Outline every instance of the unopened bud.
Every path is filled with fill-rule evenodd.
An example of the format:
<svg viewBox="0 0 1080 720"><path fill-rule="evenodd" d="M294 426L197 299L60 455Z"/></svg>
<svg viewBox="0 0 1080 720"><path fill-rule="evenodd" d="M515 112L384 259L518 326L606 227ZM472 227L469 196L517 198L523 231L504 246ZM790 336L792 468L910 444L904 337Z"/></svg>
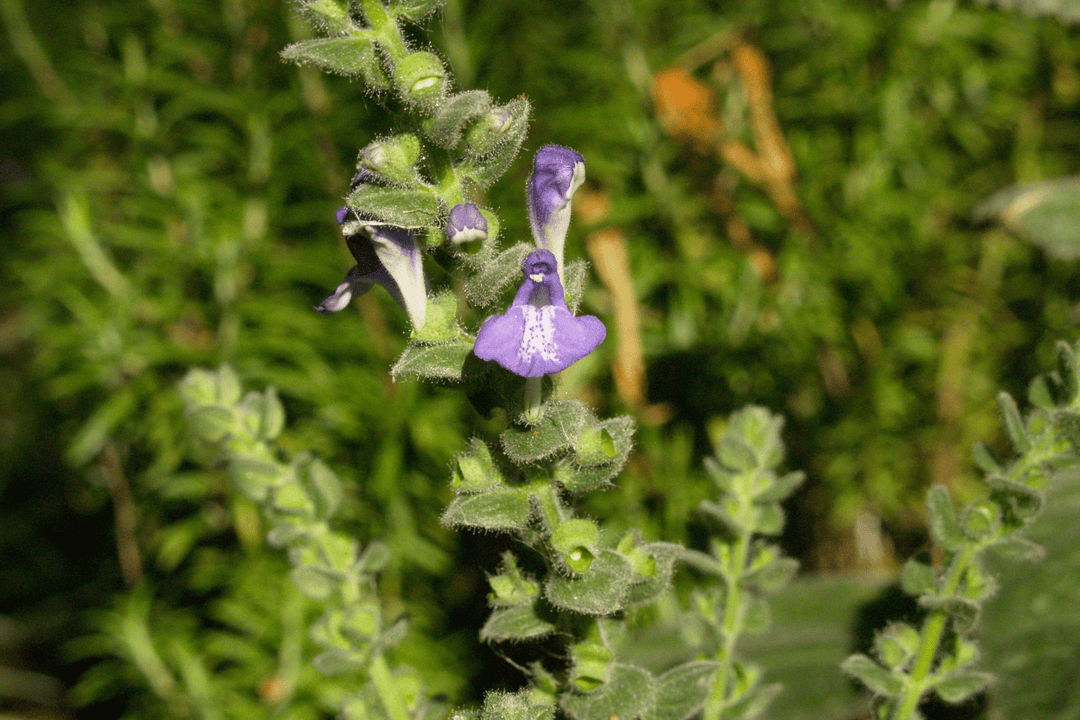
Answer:
<svg viewBox="0 0 1080 720"><path fill-rule="evenodd" d="M399 62L395 70L394 81L399 93L408 101L434 107L435 102L442 98L445 92L446 69L436 55L426 52L417 52L409 55Z"/></svg>
<svg viewBox="0 0 1080 720"><path fill-rule="evenodd" d="M416 165L419 159L421 147L418 138L411 134L402 134L371 143L360 151L358 162L358 167L360 171L357 176L362 184L365 180L363 172L375 173L391 182L401 184L410 184L416 180Z"/></svg>
<svg viewBox="0 0 1080 720"><path fill-rule="evenodd" d="M467 133L467 143L471 151L479 155L485 154L493 150L501 137L506 134L515 121L515 116L508 106L503 106L492 109L472 126Z"/></svg>
<svg viewBox="0 0 1080 720"><path fill-rule="evenodd" d="M469 242L486 240L488 236L488 223L476 205L472 203L456 204L450 212L447 234L451 242L455 245L461 245Z"/></svg>

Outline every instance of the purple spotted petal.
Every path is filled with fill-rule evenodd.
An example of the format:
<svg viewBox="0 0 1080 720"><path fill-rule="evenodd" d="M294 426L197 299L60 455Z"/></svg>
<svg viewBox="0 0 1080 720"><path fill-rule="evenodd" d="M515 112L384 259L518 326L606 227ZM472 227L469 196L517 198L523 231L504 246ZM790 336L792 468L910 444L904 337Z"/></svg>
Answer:
<svg viewBox="0 0 1080 720"><path fill-rule="evenodd" d="M480 329L473 352L482 359L496 362L513 373L524 377L537 377L558 372L591 353L606 337L606 328L600 320L593 316L574 317L567 309L556 267L556 258L549 250L538 250L526 257L523 267L524 280L510 309L504 314L488 318Z"/></svg>
<svg viewBox="0 0 1080 720"><path fill-rule="evenodd" d="M574 150L556 145L548 145L541 148L535 156L533 173L528 180L528 200L530 221L534 239L538 247L549 250L555 255L560 275L563 268L563 249L571 214L571 198L585 178L584 158Z"/></svg>

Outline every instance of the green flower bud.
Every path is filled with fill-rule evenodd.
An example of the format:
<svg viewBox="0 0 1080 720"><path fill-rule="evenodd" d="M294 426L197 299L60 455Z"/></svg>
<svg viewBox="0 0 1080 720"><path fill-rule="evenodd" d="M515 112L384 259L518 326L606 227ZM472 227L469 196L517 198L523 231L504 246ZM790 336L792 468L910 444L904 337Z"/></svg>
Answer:
<svg viewBox="0 0 1080 720"><path fill-rule="evenodd" d="M398 91L406 101L423 105L433 110L437 102L444 96L446 88L446 70L438 57L429 52L418 52L409 55L399 62L394 72L394 82Z"/></svg>
<svg viewBox="0 0 1080 720"><path fill-rule="evenodd" d="M492 109L472 125L466 136L466 142L471 152L477 155L484 155L492 151L511 128L517 119L508 106L500 106Z"/></svg>
<svg viewBox="0 0 1080 720"><path fill-rule="evenodd" d="M553 532L551 538L551 545L562 558L571 571L578 574L586 572L592 563L595 551L599 542L599 529L591 520L579 518L569 520L558 526Z"/></svg>
<svg viewBox="0 0 1080 720"><path fill-rule="evenodd" d="M368 170L376 173L394 183L405 185L414 183L417 179L416 165L420 158L421 146L418 138L411 134L403 134L376 141L363 148L359 154L357 166L359 170Z"/></svg>

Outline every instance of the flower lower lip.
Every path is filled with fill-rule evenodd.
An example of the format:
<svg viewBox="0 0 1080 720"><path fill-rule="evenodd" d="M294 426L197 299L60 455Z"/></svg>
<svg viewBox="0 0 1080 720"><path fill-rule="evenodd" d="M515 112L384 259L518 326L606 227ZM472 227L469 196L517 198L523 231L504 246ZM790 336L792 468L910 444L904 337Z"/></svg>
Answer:
<svg viewBox="0 0 1080 720"><path fill-rule="evenodd" d="M538 283L542 282L545 276L541 273L537 273L529 276L531 280Z"/></svg>

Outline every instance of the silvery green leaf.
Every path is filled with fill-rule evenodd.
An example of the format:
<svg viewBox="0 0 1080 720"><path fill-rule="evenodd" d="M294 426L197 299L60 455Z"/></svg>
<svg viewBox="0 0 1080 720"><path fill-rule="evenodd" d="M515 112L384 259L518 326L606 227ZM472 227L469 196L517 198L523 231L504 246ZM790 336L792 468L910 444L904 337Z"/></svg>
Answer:
<svg viewBox="0 0 1080 720"><path fill-rule="evenodd" d="M274 488L271 497L271 506L279 512L309 520L313 520L315 516L315 503L299 484L292 482Z"/></svg>
<svg viewBox="0 0 1080 720"><path fill-rule="evenodd" d="M443 523L450 526L462 526L496 530L520 530L528 525L532 513L532 509L527 493L519 488L499 487L483 493L460 495L453 500L444 512L441 518Z"/></svg>
<svg viewBox="0 0 1080 720"><path fill-rule="evenodd" d="M991 489L991 498L1000 504L1013 517L1008 519L1020 523L1030 520L1039 510L1042 504L1042 495L1040 491L1026 485L998 475L991 475L984 479Z"/></svg>
<svg viewBox="0 0 1080 720"><path fill-rule="evenodd" d="M349 195L346 201L347 205L362 215L369 216L393 226L408 229L417 229L437 226L440 213L439 200L431 191L423 190L396 188L373 185L361 185Z"/></svg>
<svg viewBox="0 0 1080 720"><path fill-rule="evenodd" d="M463 366L472 350L473 343L463 338L451 342L434 345L418 343L410 343L391 369L391 376L396 381L402 376L413 376L421 378L452 380L460 380Z"/></svg>
<svg viewBox="0 0 1080 720"><path fill-rule="evenodd" d="M413 21L420 20L441 7L445 2L445 0L397 0L389 6L394 13L408 18Z"/></svg>
<svg viewBox="0 0 1080 720"><path fill-rule="evenodd" d="M930 565L913 558L905 563L901 576L901 586L906 593L914 596L931 595L936 592L937 582L935 571Z"/></svg>
<svg viewBox="0 0 1080 720"><path fill-rule="evenodd" d="M357 562L357 569L363 573L376 573L380 571L387 565L391 558L390 550L383 542L374 541L367 546L361 554Z"/></svg>
<svg viewBox="0 0 1080 720"><path fill-rule="evenodd" d="M485 90L473 90L450 96L440 103L433 117L424 124L429 137L439 146L451 150L460 143L465 126L471 121L486 113L491 107L491 97Z"/></svg>
<svg viewBox="0 0 1080 720"><path fill-rule="evenodd" d="M482 642L517 641L538 638L549 634L555 630L555 624L539 616L536 602L509 607L495 608L479 632L479 637Z"/></svg>
<svg viewBox="0 0 1080 720"><path fill-rule="evenodd" d="M796 471L777 478L770 483L756 494L755 501L760 502L777 502L785 499L793 493L796 489L802 485L806 478L805 473Z"/></svg>
<svg viewBox="0 0 1080 720"><path fill-rule="evenodd" d="M281 54L283 58L304 65L314 65L330 72L344 75L360 77L369 85L375 88L387 87L390 83L380 65L374 42L370 37L355 34L347 37L314 39L303 40L288 46Z"/></svg>
<svg viewBox="0 0 1080 720"><path fill-rule="evenodd" d="M1028 539L1015 534L1010 534L1002 537L989 546L992 550L1005 557L1012 559L1033 562L1043 559L1046 553L1042 546Z"/></svg>
<svg viewBox="0 0 1080 720"><path fill-rule="evenodd" d="M628 588L633 579L633 572L628 562L619 554L609 550L604 550L598 554L591 564L587 572L574 578L565 578L555 575L551 576L545 585L545 597L554 605L565 610L591 615L606 615L616 612L623 607Z"/></svg>
<svg viewBox="0 0 1080 720"><path fill-rule="evenodd" d="M998 400L1008 434L1018 452L1023 453L1028 451L1032 447L1032 442L1015 401L1007 392L1003 392L998 395Z"/></svg>
<svg viewBox="0 0 1080 720"><path fill-rule="evenodd" d="M277 437L284 427L286 418L283 406L274 388L268 388L263 395L263 402L261 408L261 420L259 437L264 440L271 440Z"/></svg>
<svg viewBox="0 0 1080 720"><path fill-rule="evenodd" d="M315 600L326 600L331 594L335 586L335 581L324 573L311 566L299 566L291 569L290 578L293 584L306 596Z"/></svg>
<svg viewBox="0 0 1080 720"><path fill-rule="evenodd" d="M575 720L594 720L598 718L636 718L647 712L655 704L656 690L656 680L647 670L624 664L614 664L611 669L609 680L597 690L586 694L567 694L562 697L560 704L569 717Z"/></svg>
<svg viewBox="0 0 1080 720"><path fill-rule="evenodd" d="M336 514L342 503L344 494L341 482L335 474L320 460L315 459L310 461L306 466L306 476L318 500L320 508L319 516L327 520Z"/></svg>
<svg viewBox="0 0 1080 720"><path fill-rule="evenodd" d="M362 655L351 650L339 649L333 649L322 652L312 659L312 665L321 673L328 676L341 676L353 673L360 669L364 666L364 659Z"/></svg>
<svg viewBox="0 0 1080 720"><path fill-rule="evenodd" d="M935 485L928 491L927 500L930 533L936 543L945 550L952 552L960 550L967 541L961 530L956 513L947 489L942 485Z"/></svg>
<svg viewBox="0 0 1080 720"><path fill-rule="evenodd" d="M968 670L961 670L949 674L934 685L934 689L940 697L948 703L957 704L964 702L987 687L993 679L992 675L988 673Z"/></svg>
<svg viewBox="0 0 1080 720"><path fill-rule="evenodd" d="M758 515L755 530L758 533L766 535L779 535L783 530L785 519L785 515L779 503L773 502L761 504L756 506Z"/></svg>
<svg viewBox="0 0 1080 720"><path fill-rule="evenodd" d="M697 661L684 664L671 669L656 678L656 691L654 705L643 714L643 720L686 720L701 710L711 691L713 679L720 663L709 661Z"/></svg>
<svg viewBox="0 0 1080 720"><path fill-rule="evenodd" d="M849 657L841 663L840 668L843 672L853 676L869 689L874 694L894 699L900 692L903 686L902 679L883 667L867 656L862 654L856 654Z"/></svg>
<svg viewBox="0 0 1080 720"><path fill-rule="evenodd" d="M469 304L479 308L491 307L500 301L502 290L521 277L523 260L536 248L524 243L518 243L500 253L478 272L467 280L464 287L464 291Z"/></svg>
<svg viewBox="0 0 1080 720"><path fill-rule="evenodd" d="M1053 180L1018 186L999 191L984 201L975 211L976 220L996 219L1013 233L1037 245L1054 257L1065 260L1080 259L1080 177L1066 177ZM1080 20L1080 12L1075 4L1062 0L1010 0L1033 10L1040 7L1057 7L1066 11L1071 10L1072 20Z"/></svg>
<svg viewBox="0 0 1080 720"><path fill-rule="evenodd" d="M189 409L218 404L218 380L215 374L203 369L194 369L189 371L179 383L179 392L182 400Z"/></svg>
<svg viewBox="0 0 1080 720"><path fill-rule="evenodd" d="M1003 470L1001 466L986 443L981 441L975 443L973 451L973 459L978 467L987 473L999 473Z"/></svg>
<svg viewBox="0 0 1080 720"><path fill-rule="evenodd" d="M294 477L290 469L276 463L243 457L235 460L230 464L229 473L231 479L238 489L248 497L257 502L265 500L273 487L286 482Z"/></svg>
<svg viewBox="0 0 1080 720"><path fill-rule="evenodd" d="M187 413L187 422L193 434L197 437L208 442L217 443L234 433L237 429L237 421L234 413L231 408L216 406L203 406Z"/></svg>
<svg viewBox="0 0 1080 720"><path fill-rule="evenodd" d="M771 594L787 586L798 571L799 565L798 560L777 555L766 564L747 573L745 580L748 584L763 593Z"/></svg>

